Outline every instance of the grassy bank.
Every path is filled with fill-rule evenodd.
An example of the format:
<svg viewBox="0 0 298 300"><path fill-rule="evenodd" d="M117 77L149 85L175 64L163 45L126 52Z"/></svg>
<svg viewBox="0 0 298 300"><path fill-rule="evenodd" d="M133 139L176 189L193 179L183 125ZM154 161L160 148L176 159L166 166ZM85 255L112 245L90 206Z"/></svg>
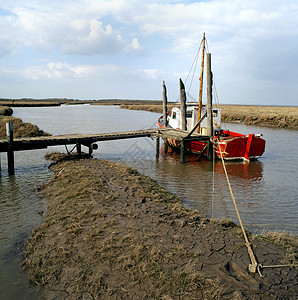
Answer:
<svg viewBox="0 0 298 300"><path fill-rule="evenodd" d="M235 123L240 123L250 125L255 125L262 126L279 128L298 129L298 107L288 107L266 106L256 106L234 105L220 105L222 116L222 122ZM124 109L141 110L162 113L162 105L146 105L142 104L138 105L134 105L122 104L120 107ZM170 103L169 106L170 111L174 105Z"/></svg>
<svg viewBox="0 0 298 300"><path fill-rule="evenodd" d="M297 280L295 269L263 269L264 279L256 274L248 273L247 268L250 262L244 242L237 226L231 222L213 222L200 216L198 212L185 209L179 200L151 179L126 166L103 160L82 160L61 162L51 167L55 174L50 183L44 187L43 196L49 200L44 224L35 230L26 247L24 265L29 274L31 282L44 287L43 291L48 298L83 299L249 299L269 298L293 299L297 293ZM265 265L277 264L282 262L293 263L293 256L288 256L286 250L272 244L264 238L256 238L253 243L254 250L260 262Z"/></svg>
<svg viewBox="0 0 298 300"><path fill-rule="evenodd" d="M59 106L63 104L70 104L68 105L75 104L80 104L89 103L92 101L87 101L62 98L58 98L40 99L23 98L19 99L8 99L0 98L0 105L2 106L17 107L40 107L55 106Z"/></svg>
<svg viewBox="0 0 298 300"><path fill-rule="evenodd" d="M137 105L145 104L156 105L161 104L161 101L157 100L140 100L118 99L112 99L90 100L82 100L76 99L60 98L38 99L25 98L17 99L8 99L0 98L0 106L19 107L31 107L54 106L59 106L63 104L66 105L88 104L99 105L122 105L120 104Z"/></svg>
<svg viewBox="0 0 298 300"><path fill-rule="evenodd" d="M10 107L0 106L0 117L3 116L11 116L13 113L13 111Z"/></svg>
<svg viewBox="0 0 298 300"><path fill-rule="evenodd" d="M10 116L0 116L0 138L5 138L7 137L6 132L6 123L13 123L13 132L14 138L23 137L27 137L46 136L51 134L45 132L42 130L40 130L38 126L30 123L24 122L21 119Z"/></svg>

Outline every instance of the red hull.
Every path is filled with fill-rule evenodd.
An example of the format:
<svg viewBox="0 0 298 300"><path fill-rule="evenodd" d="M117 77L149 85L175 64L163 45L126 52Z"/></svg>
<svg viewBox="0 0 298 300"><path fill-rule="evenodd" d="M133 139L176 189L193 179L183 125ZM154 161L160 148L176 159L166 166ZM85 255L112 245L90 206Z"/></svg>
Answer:
<svg viewBox="0 0 298 300"><path fill-rule="evenodd" d="M233 132L226 130L221 130L216 133L214 139L215 149L215 153L218 158L222 157L226 160L253 160L257 159L264 153L265 149L265 140L253 134L246 135ZM192 153L199 154L206 151L206 147L207 143L203 141L192 141L187 143L186 142L187 151ZM181 141L170 139L166 141L169 146L176 148L179 148ZM159 127L163 127L159 121L158 123Z"/></svg>

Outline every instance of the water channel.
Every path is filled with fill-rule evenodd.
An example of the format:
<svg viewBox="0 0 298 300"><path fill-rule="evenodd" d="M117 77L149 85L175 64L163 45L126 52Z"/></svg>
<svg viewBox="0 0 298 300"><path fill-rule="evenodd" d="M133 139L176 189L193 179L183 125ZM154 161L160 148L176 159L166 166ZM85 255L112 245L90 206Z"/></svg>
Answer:
<svg viewBox="0 0 298 300"><path fill-rule="evenodd" d="M227 162L227 170L242 219L250 231L260 231L264 228L272 230L284 230L297 234L297 204L298 200L297 191L298 159L296 153L298 146L298 132L282 129L272 129L234 124L225 124L230 130L243 133L262 133L266 141L266 153L257 161L248 163L240 162ZM44 159L45 153L55 151L65 151L64 147L59 146L41 150L15 152L15 176L8 176L6 154L1 153L0 200L0 299L42 299L38 289L28 285L26 274L20 272L21 258L19 249L26 238L42 221L46 203L39 195L38 191L42 184L50 180L52 173L48 168L49 162ZM208 217L212 214L212 198L214 198L214 216L218 218L229 218L238 223L220 160L216 161L213 169L213 163L206 161L198 162L190 156L186 164L180 164L179 155L174 153L164 154L162 148L159 160L155 159L155 141L148 138L126 140L101 142L98 149L94 153L95 158L111 160L124 163L151 177L179 197L188 207L197 209ZM147 112L123 110L112 106L77 105L73 106L30 108L14 108L14 116L37 125L42 129L52 134L112 132L156 127L156 121L159 114Z"/></svg>

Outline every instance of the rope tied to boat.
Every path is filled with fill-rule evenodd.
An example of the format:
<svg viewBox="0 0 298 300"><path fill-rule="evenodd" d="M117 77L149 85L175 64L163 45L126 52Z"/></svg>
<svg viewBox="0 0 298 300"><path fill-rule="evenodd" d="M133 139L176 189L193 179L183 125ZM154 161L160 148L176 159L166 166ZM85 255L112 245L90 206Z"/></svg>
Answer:
<svg viewBox="0 0 298 300"><path fill-rule="evenodd" d="M244 227L242 221L238 208L233 192L228 175L223 157L223 152L222 154L221 148L217 140L214 140L215 143L218 143L218 148L220 152L220 156L222 163L223 168L227 181L229 189L233 202L236 212L245 241L245 244L247 248L249 256L250 256L251 264L249 264L249 268L248 268L250 272L254 273L258 272L261 278L263 276L261 272L261 266L257 261L256 257L251 246L251 244L248 238Z"/></svg>

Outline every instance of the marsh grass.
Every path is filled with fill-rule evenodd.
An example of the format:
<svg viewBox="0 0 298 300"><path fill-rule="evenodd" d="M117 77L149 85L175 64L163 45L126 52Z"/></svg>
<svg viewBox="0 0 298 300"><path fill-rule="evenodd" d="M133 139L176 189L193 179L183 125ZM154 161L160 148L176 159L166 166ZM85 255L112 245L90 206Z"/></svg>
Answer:
<svg viewBox="0 0 298 300"><path fill-rule="evenodd" d="M25 122L23 122L20 118L16 118L11 116L0 116L0 138L6 138L6 123L13 123L13 133L15 138L22 137L30 137L45 136L49 136L50 134L42 130L37 126L33 124Z"/></svg>
<svg viewBox="0 0 298 300"><path fill-rule="evenodd" d="M235 123L239 123L251 125L294 129L298 129L298 107L267 106L234 105L220 105L221 111L221 116L222 122ZM133 104L123 104L119 107L125 109L137 110L141 110L160 113L162 114L163 111L162 104L157 105ZM179 103L169 103L168 107L168 111L171 111L174 106L179 106Z"/></svg>
<svg viewBox="0 0 298 300"><path fill-rule="evenodd" d="M286 249L285 255L283 263L288 263L294 266L294 265L297 266L298 264L297 260L298 256L298 241L297 237L289 233L285 232L263 230L260 234L257 234L253 235L253 239L262 239L274 244L284 249Z"/></svg>

